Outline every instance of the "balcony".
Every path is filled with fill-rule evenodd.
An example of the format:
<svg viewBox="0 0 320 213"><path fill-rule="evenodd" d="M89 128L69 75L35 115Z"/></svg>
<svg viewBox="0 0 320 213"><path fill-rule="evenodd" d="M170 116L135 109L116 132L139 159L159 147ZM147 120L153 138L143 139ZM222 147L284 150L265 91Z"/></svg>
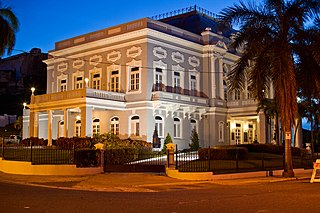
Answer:
<svg viewBox="0 0 320 213"><path fill-rule="evenodd" d="M176 100L186 102L194 102L203 105L207 105L208 101L208 97L205 93L197 91L198 90L192 90L184 89L180 87L165 86L164 84L154 84L152 90L152 100L165 100L163 99L170 100Z"/></svg>
<svg viewBox="0 0 320 213"><path fill-rule="evenodd" d="M117 101L125 102L125 95L124 93L120 93L101 90L92 89L88 88L82 88L84 89L73 90L61 92L46 94L42 95L38 95L34 97L34 104L57 101L68 100L79 98L84 98L88 97L101 99Z"/></svg>
<svg viewBox="0 0 320 213"><path fill-rule="evenodd" d="M232 108L239 108L244 107L257 106L258 102L253 99L245 99L243 100L236 100L228 101L227 103L227 107Z"/></svg>

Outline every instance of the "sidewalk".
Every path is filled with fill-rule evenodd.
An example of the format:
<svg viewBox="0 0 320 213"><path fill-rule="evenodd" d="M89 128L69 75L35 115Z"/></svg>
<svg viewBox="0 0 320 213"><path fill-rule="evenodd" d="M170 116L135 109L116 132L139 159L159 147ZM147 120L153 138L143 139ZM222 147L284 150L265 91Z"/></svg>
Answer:
<svg viewBox="0 0 320 213"><path fill-rule="evenodd" d="M295 172L296 178L283 178L279 175L268 177L255 177L248 173L244 174L244 173L239 174L239 176L233 175L231 179L229 175L221 176L218 180L210 181L190 181L180 180L168 177L163 174L128 173L109 173L93 175L79 176L40 176L18 175L7 174L0 172L0 181L2 182L23 184L40 186L54 188L61 188L77 190L105 191L110 192L152 192L169 191L179 189L186 189L204 188L212 186L212 184L235 185L259 183L287 181L300 180L305 180L309 182L312 170L297 170Z"/></svg>

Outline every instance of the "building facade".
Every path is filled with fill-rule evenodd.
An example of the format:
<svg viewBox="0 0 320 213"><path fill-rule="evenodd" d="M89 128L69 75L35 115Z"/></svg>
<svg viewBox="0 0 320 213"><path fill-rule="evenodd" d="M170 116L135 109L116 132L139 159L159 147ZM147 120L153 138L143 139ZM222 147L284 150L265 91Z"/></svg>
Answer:
<svg viewBox="0 0 320 213"><path fill-rule="evenodd" d="M199 135L201 147L259 142L264 143L271 141L270 133L266 132L267 122L263 112L257 113L257 103L247 89L227 92L226 76L240 56L239 52L229 48L234 31L226 28L222 32L215 18L207 11L195 7L190 10L166 17L145 18L61 41L55 44L55 49L49 52L49 58L45 62L47 66L47 94L41 95L32 94L30 103L24 112L23 138L38 137L48 139L50 144L52 140L60 137L89 136L110 132L116 134L121 138L140 139L151 143L156 128L162 143L168 132L180 149L189 148L191 130L195 128ZM266 97L273 98L272 86L270 91L266 91ZM270 130L274 126L271 121Z"/></svg>

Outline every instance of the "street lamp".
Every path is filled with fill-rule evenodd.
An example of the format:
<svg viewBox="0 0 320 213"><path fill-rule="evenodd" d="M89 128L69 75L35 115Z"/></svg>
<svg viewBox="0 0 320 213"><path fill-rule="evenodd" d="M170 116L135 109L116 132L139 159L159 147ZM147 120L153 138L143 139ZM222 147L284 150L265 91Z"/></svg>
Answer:
<svg viewBox="0 0 320 213"><path fill-rule="evenodd" d="M32 95L34 95L35 87L32 87L31 89Z"/></svg>

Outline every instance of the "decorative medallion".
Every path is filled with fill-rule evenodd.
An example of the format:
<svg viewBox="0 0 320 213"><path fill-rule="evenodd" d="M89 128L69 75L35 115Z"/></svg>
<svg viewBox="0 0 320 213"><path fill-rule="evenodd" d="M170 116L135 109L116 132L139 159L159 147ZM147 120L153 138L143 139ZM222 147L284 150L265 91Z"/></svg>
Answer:
<svg viewBox="0 0 320 213"><path fill-rule="evenodd" d="M100 55L95 55L91 57L90 57L89 61L90 65L97 66L100 62L101 64L102 58L102 56Z"/></svg>
<svg viewBox="0 0 320 213"><path fill-rule="evenodd" d="M172 60L178 63L183 63L184 61L184 55L179 52L173 52L172 55Z"/></svg>
<svg viewBox="0 0 320 213"><path fill-rule="evenodd" d="M127 57L131 57L134 58L140 55L141 55L142 50L141 47L136 47L135 46L131 47L129 50L128 48L126 55L127 53Z"/></svg>
<svg viewBox="0 0 320 213"><path fill-rule="evenodd" d="M61 63L57 65L57 69L59 72L63 72L67 70L68 68L68 63L64 62L61 62Z"/></svg>
<svg viewBox="0 0 320 213"><path fill-rule="evenodd" d="M77 69L78 70L82 67L84 66L84 61L79 59L78 59L74 61L73 64L73 68Z"/></svg>
<svg viewBox="0 0 320 213"><path fill-rule="evenodd" d="M189 64L194 67L198 67L200 65L200 61L197 57L193 56L191 57L189 57L188 60Z"/></svg>
<svg viewBox="0 0 320 213"><path fill-rule="evenodd" d="M153 50L154 57L155 56L161 59L164 58L168 57L167 56L167 51L161 47L154 47Z"/></svg>
<svg viewBox="0 0 320 213"><path fill-rule="evenodd" d="M121 53L118 51L112 51L111 53L107 54L107 60L113 62L114 62L120 59L121 57Z"/></svg>

